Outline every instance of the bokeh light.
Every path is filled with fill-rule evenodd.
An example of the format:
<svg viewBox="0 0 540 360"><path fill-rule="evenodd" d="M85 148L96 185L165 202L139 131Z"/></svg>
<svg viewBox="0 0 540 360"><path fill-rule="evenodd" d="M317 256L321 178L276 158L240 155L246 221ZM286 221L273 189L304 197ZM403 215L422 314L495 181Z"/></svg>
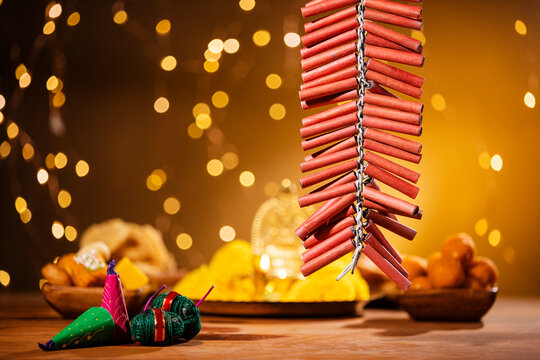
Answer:
<svg viewBox="0 0 540 360"><path fill-rule="evenodd" d="M34 148L30 143L26 143L22 148L22 154L23 158L27 161L31 160L34 156Z"/></svg>
<svg viewBox="0 0 540 360"><path fill-rule="evenodd" d="M284 43L289 47L294 48L300 45L301 40L300 36L296 33L292 32L290 32L284 35Z"/></svg>
<svg viewBox="0 0 540 360"><path fill-rule="evenodd" d="M6 103L6 101L4 96L0 94L0 110L4 108Z"/></svg>
<svg viewBox="0 0 540 360"><path fill-rule="evenodd" d="M426 38L423 32L416 30L412 29L414 30L411 30L411 37L421 42L423 47L426 43Z"/></svg>
<svg viewBox="0 0 540 360"><path fill-rule="evenodd" d="M54 163L55 167L59 169L63 169L67 164L68 163L68 159L66 155L64 153L60 152L56 154L56 155L54 158Z"/></svg>
<svg viewBox="0 0 540 360"><path fill-rule="evenodd" d="M242 186L246 187L250 187L254 184L255 180L255 177L253 173L249 171L244 171L240 174L239 179L239 180Z"/></svg>
<svg viewBox="0 0 540 360"><path fill-rule="evenodd" d="M196 121L195 122L197 126L198 127L202 130L205 130L209 128L212 124L212 119L209 115L205 113L201 113L196 117Z"/></svg>
<svg viewBox="0 0 540 360"><path fill-rule="evenodd" d="M196 123L192 123L188 126L187 133L188 131L188 136L193 139L199 139L203 134L203 130L198 127Z"/></svg>
<svg viewBox="0 0 540 360"><path fill-rule="evenodd" d="M163 208L166 213L170 215L173 215L179 212L181 205L180 201L175 197L168 197L163 203Z"/></svg>
<svg viewBox="0 0 540 360"><path fill-rule="evenodd" d="M58 221L54 221L51 227L51 231L53 236L57 239L60 239L64 234L64 227L62 223Z"/></svg>
<svg viewBox="0 0 540 360"><path fill-rule="evenodd" d="M27 203L25 199L19 196L15 199L15 207L16 211L20 214L21 213L25 210L27 209Z"/></svg>
<svg viewBox="0 0 540 360"><path fill-rule="evenodd" d="M64 234L67 240L72 242L73 241L77 238L77 230L72 226L69 225L65 227Z"/></svg>
<svg viewBox="0 0 540 360"><path fill-rule="evenodd" d="M223 41L220 39L214 39L210 41L208 45L208 50L212 52L213 53L221 53L219 52L223 51L224 45Z"/></svg>
<svg viewBox="0 0 540 360"><path fill-rule="evenodd" d="M10 283L10 277L9 273L3 270L0 270L0 284L5 287L7 287Z"/></svg>
<svg viewBox="0 0 540 360"><path fill-rule="evenodd" d="M18 125L13 122L9 124L6 129L6 133L8 137L8 138L13 139L18 136L19 132L19 128Z"/></svg>
<svg viewBox="0 0 540 360"><path fill-rule="evenodd" d="M212 73L216 72L219 68L219 62L217 61L208 61L208 60L204 62L203 66L205 71L209 72L207 73Z"/></svg>
<svg viewBox="0 0 540 360"><path fill-rule="evenodd" d="M212 176L218 176L223 173L224 168L223 164L220 160L216 159L211 159L207 164L207 172Z"/></svg>
<svg viewBox="0 0 540 360"><path fill-rule="evenodd" d="M515 249L511 247L509 247L504 249L502 254L503 258L508 264L513 265L516 261L517 255Z"/></svg>
<svg viewBox="0 0 540 360"><path fill-rule="evenodd" d="M17 80L21 80L20 79L23 74L28 72L26 67L23 63L19 64L15 70L15 76Z"/></svg>
<svg viewBox="0 0 540 360"><path fill-rule="evenodd" d="M123 10L119 10L121 11L116 12L113 17L113 20L116 24L121 25L127 22L128 18L128 17L127 13Z"/></svg>
<svg viewBox="0 0 540 360"><path fill-rule="evenodd" d="M436 93L432 95L431 99L431 103L433 108L438 111L442 111L445 110L446 106L446 101L444 97L440 94L438 93Z"/></svg>
<svg viewBox="0 0 540 360"><path fill-rule="evenodd" d="M49 153L45 158L45 164L48 169L52 169L55 168L55 155L51 153Z"/></svg>
<svg viewBox="0 0 540 360"><path fill-rule="evenodd" d="M217 62L221 57L222 52L216 53L215 53L207 49L206 51L205 49L204 55L205 59L210 62Z"/></svg>
<svg viewBox="0 0 540 360"><path fill-rule="evenodd" d="M147 188L151 191L157 191L162 187L164 182L162 180L157 174L153 173L148 176L146 180L146 184Z"/></svg>
<svg viewBox="0 0 540 360"><path fill-rule="evenodd" d="M51 18L56 18L60 16L62 12L62 7L60 4L56 3L55 4L51 6L48 12L48 16Z"/></svg>
<svg viewBox="0 0 540 360"><path fill-rule="evenodd" d="M479 219L475 224L475 232L478 236L482 236L486 234L488 229L488 223L487 219L483 218L481 219Z"/></svg>
<svg viewBox="0 0 540 360"><path fill-rule="evenodd" d="M536 103L535 98L535 97L531 92L527 92L524 97L524 102L527 107L532 109L533 108L534 108Z"/></svg>
<svg viewBox="0 0 540 360"><path fill-rule="evenodd" d="M159 97L159 98L155 100L154 105L154 110L158 113L165 113L169 108L169 102L167 98L163 97Z"/></svg>
<svg viewBox="0 0 540 360"><path fill-rule="evenodd" d="M227 106L229 102L229 97L227 93L223 91L216 91L212 96L212 104L217 108L223 108Z"/></svg>
<svg viewBox="0 0 540 360"><path fill-rule="evenodd" d="M222 241L229 242L235 239L236 233L234 228L230 226L222 226L219 231L219 235Z"/></svg>
<svg viewBox="0 0 540 360"><path fill-rule="evenodd" d="M482 151L479 156L478 160L479 164L482 169L487 170L490 168L491 157L489 153L486 151Z"/></svg>
<svg viewBox="0 0 540 360"><path fill-rule="evenodd" d="M65 94L62 92L57 92L53 97L52 101L53 105L53 107L58 108L62 107L65 103L66 99Z"/></svg>
<svg viewBox="0 0 540 360"><path fill-rule="evenodd" d="M229 170L234 169L239 163L239 158L237 154L233 152L227 152L222 156L221 160L225 168Z"/></svg>
<svg viewBox="0 0 540 360"><path fill-rule="evenodd" d="M4 159L5 158L10 155L11 150L11 146L9 142L7 141L3 141L0 145L0 157Z"/></svg>
<svg viewBox="0 0 540 360"><path fill-rule="evenodd" d="M71 194L66 190L60 190L57 197L58 203L60 207L65 208L69 207L71 205L72 199Z"/></svg>
<svg viewBox="0 0 540 360"><path fill-rule="evenodd" d="M25 72L24 75L23 73L19 79L19 84L20 88L25 88L29 86L31 82L31 77L29 73Z"/></svg>
<svg viewBox="0 0 540 360"><path fill-rule="evenodd" d="M272 119L276 120L280 120L284 118L286 114L286 110L284 106L282 104L276 103L272 105L271 105L269 109L269 114Z"/></svg>
<svg viewBox="0 0 540 360"><path fill-rule="evenodd" d="M490 232L488 236L488 241L490 245L494 247L498 246L501 240L501 232L497 229L495 229Z"/></svg>
<svg viewBox="0 0 540 360"><path fill-rule="evenodd" d="M49 177L49 175L47 171L45 169L41 168L40 168L37 173L36 175L37 179L40 184L44 184L48 181Z"/></svg>
<svg viewBox="0 0 540 360"><path fill-rule="evenodd" d="M277 89L281 86L282 82L282 80L280 76L276 74L272 73L267 76L265 81L268 88L273 89Z"/></svg>
<svg viewBox="0 0 540 360"><path fill-rule="evenodd" d="M500 171L502 169L503 165L503 161L501 156L497 154L491 158L491 162L490 162L492 169L496 171Z"/></svg>
<svg viewBox="0 0 540 360"><path fill-rule="evenodd" d="M175 57L171 55L168 55L161 60L160 65L163 70L167 71L171 71L175 69L177 65L177 61Z"/></svg>
<svg viewBox="0 0 540 360"><path fill-rule="evenodd" d="M193 243L192 237L189 234L185 233L180 233L176 238L176 243L179 249L184 250L190 249Z"/></svg>
<svg viewBox="0 0 540 360"><path fill-rule="evenodd" d="M240 45L239 41L237 39L231 38L229 39L227 39L224 43L223 48L226 53L232 54L238 52Z"/></svg>
<svg viewBox="0 0 540 360"><path fill-rule="evenodd" d="M192 110L193 117L196 118L200 114L210 114L210 107L205 103L200 102L195 105Z"/></svg>
<svg viewBox="0 0 540 360"><path fill-rule="evenodd" d="M157 23L155 27L156 33L163 36L168 34L170 32L171 28L171 22L167 19L162 19Z"/></svg>
<svg viewBox="0 0 540 360"><path fill-rule="evenodd" d="M42 29L43 33L43 34L48 35L52 34L55 30L55 24L53 20L46 22Z"/></svg>
<svg viewBox="0 0 540 360"><path fill-rule="evenodd" d="M254 33L252 38L254 43L258 46L265 46L270 42L271 38L271 37L270 33L266 30L259 30Z"/></svg>
<svg viewBox="0 0 540 360"><path fill-rule="evenodd" d="M67 25L70 26L76 26L80 21L80 14L77 12L73 12L73 13L69 15L66 21Z"/></svg>
<svg viewBox="0 0 540 360"><path fill-rule="evenodd" d="M86 176L89 172L89 164L85 161L83 160L79 160L76 165L75 168L75 169L77 176L82 177Z"/></svg>
<svg viewBox="0 0 540 360"><path fill-rule="evenodd" d="M255 0L240 0L239 3L240 8L245 11L251 11L255 6Z"/></svg>
<svg viewBox="0 0 540 360"><path fill-rule="evenodd" d="M20 220L25 224L31 221L32 215L31 211L27 208L20 214Z"/></svg>
<svg viewBox="0 0 540 360"><path fill-rule="evenodd" d="M527 33L527 29L526 24L522 21L518 19L518 20L515 21L514 26L515 31L520 35L526 35Z"/></svg>
<svg viewBox="0 0 540 360"><path fill-rule="evenodd" d="M47 90L52 91L53 91L58 87L59 83L58 79L55 75L49 77L46 83L46 86Z"/></svg>

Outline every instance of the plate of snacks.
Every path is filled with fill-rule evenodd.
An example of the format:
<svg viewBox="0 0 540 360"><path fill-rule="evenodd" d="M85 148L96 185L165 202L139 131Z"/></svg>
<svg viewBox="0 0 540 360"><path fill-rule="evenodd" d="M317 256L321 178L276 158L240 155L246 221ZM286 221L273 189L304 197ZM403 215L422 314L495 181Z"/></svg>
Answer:
<svg viewBox="0 0 540 360"><path fill-rule="evenodd" d="M176 269L176 264L173 256L167 249L164 243L160 232L149 225L140 225L125 222L119 219L112 219L89 227L82 235L78 252L63 255L56 258L53 262L45 264L42 268L42 274L45 280L41 289L46 302L62 316L68 318L76 317L91 307L101 305L103 287L107 273L107 263L112 259L117 260L116 271L120 274L128 313L133 314L138 312L149 294L156 285L153 280L160 282L165 279L174 284L183 274Z"/></svg>
<svg viewBox="0 0 540 360"><path fill-rule="evenodd" d="M495 301L498 290L497 284L498 272L496 265L488 258L476 255L476 246L471 236L465 233L460 233L447 237L444 241L440 252L433 253L427 260L417 256L405 256L402 264L409 273L409 278L412 284L409 290L398 297L399 304L414 320L437 321L479 321L489 310Z"/></svg>
<svg viewBox="0 0 540 360"><path fill-rule="evenodd" d="M204 290L210 286L215 285L214 292L198 307L203 315L275 317L315 317L355 315L359 313L369 298L369 288L366 281L356 272L336 282L336 276L350 263L350 258L343 258L313 274L308 278L267 278L258 268L258 263L254 260L250 243L246 241L237 239L226 244L216 251L208 264L204 264L186 274L175 286L173 290L192 299L200 299L204 294Z"/></svg>

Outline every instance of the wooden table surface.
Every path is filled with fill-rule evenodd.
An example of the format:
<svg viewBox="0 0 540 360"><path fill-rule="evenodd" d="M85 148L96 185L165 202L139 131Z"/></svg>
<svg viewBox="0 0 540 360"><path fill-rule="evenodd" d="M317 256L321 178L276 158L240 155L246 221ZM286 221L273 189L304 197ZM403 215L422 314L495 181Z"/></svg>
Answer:
<svg viewBox="0 0 540 360"><path fill-rule="evenodd" d="M36 343L47 341L70 322L61 318L45 304L40 294L2 294L0 298L0 358L35 359L64 358L173 359L334 359L465 359L540 359L540 298L500 298L481 323L444 323L411 321L403 311L366 309L362 316L346 318L320 319L258 319L211 317L202 317L203 329L197 337L189 342L167 347L144 347L137 344L44 352L38 348Z"/></svg>

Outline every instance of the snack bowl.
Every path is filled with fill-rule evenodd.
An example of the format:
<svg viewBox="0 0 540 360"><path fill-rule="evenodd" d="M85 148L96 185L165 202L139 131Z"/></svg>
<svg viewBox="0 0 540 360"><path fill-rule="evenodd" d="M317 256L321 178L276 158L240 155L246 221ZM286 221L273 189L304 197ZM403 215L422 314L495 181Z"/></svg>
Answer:
<svg viewBox="0 0 540 360"><path fill-rule="evenodd" d="M398 302L401 308L405 310L413 319L420 321L441 321L464 322L478 322L489 310L495 301L499 289L495 287L488 290L466 289L462 288L442 289L416 290L410 290L398 297Z"/></svg>
<svg viewBox="0 0 540 360"><path fill-rule="evenodd" d="M79 287L73 286L53 285L49 283L45 283L42 287L41 292L46 302L57 312L64 318L75 318L91 307L100 307L102 301L103 287ZM134 316L140 311L151 292L150 285L140 289L134 290L123 290L126 306L130 317Z"/></svg>

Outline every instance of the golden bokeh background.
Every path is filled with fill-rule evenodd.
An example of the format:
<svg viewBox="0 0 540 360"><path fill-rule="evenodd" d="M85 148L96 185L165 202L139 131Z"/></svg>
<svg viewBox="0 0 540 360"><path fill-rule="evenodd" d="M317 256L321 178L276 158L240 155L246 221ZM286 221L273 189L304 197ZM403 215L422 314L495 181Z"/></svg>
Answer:
<svg viewBox="0 0 540 360"><path fill-rule="evenodd" d="M182 267L192 268L207 260L220 245L235 238L248 239L255 209L269 196L276 194L283 179L295 181L301 176L298 165L303 157L298 130L302 116L297 93L300 82L299 35L303 35L299 1L248 0L191 2L169 1L84 2L62 1L28 5L6 0L0 3L0 72L0 170L1 218L0 282L3 289L37 289L40 266L58 255L76 249L78 236L90 224L114 217L157 226ZM470 232L476 240L479 253L494 259L500 270L500 289L503 294L540 294L540 267L536 258L540 251L537 223L540 194L537 183L540 160L537 144L540 127L538 112L539 85L540 3L534 0L508 1L424 1L424 30L411 35L425 42L426 66L422 69L412 69L426 78L424 98L423 162L414 168L422 173L417 201L424 211L423 221L403 220L420 232L413 242L390 236L399 251L426 256L439 248L444 237L454 232Z"/></svg>

